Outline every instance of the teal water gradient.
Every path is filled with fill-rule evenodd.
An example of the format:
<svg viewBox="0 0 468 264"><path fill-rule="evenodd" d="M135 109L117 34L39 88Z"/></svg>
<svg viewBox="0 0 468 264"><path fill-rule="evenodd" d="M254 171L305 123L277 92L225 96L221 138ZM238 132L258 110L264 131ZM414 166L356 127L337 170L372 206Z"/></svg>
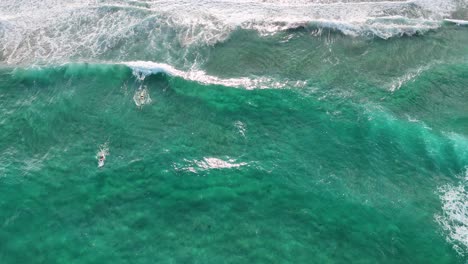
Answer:
<svg viewBox="0 0 468 264"><path fill-rule="evenodd" d="M280 89L248 89L203 83L163 73L152 74L141 80L124 64L103 62L4 66L0 70L0 263L466 263L464 241L446 240L451 236L435 219L444 214L440 186L459 185L468 163L468 62L467 27L445 26L439 30L419 36L383 39L345 36L334 31L314 37L308 29L296 29L265 37L248 30L236 30L227 41L202 49L202 67L208 74L222 78L270 76L274 82L293 83L299 80L303 85L287 85ZM153 102L138 109L133 100L135 90L146 85ZM105 142L110 147L105 166L97 169L96 153Z"/></svg>

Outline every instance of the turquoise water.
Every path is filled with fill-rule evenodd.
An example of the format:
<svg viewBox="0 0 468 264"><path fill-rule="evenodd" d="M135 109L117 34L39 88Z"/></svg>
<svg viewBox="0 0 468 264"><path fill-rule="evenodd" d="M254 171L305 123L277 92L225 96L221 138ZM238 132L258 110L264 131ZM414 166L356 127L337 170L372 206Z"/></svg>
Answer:
<svg viewBox="0 0 468 264"><path fill-rule="evenodd" d="M201 1L199 9L189 2L127 1L77 1L59 4L45 0L28 7L21 1L8 0L0 9L0 263L467 263L468 251L468 105L468 27L443 21L444 16L467 20L466 2L460 1L438 6L436 1L405 2L277 4L272 1L258 2ZM105 155L104 166L98 168L98 157ZM341 12L341 17L325 21Z"/></svg>

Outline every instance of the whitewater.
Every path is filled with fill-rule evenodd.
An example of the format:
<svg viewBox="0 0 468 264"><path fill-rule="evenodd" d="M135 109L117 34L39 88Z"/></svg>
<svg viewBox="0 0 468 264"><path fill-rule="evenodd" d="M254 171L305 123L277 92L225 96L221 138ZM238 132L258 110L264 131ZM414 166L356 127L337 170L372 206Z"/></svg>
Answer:
<svg viewBox="0 0 468 264"><path fill-rule="evenodd" d="M2 0L0 6L0 263L410 263L468 263L468 85L468 2L464 0L345 0L204 0L200 1L118 0Z"/></svg>

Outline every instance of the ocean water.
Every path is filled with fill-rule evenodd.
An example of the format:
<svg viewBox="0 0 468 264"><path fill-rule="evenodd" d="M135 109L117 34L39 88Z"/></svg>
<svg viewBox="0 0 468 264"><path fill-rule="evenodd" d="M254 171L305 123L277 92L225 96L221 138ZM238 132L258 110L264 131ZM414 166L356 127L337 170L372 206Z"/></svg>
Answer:
<svg viewBox="0 0 468 264"><path fill-rule="evenodd" d="M1 0L0 5L0 263L388 263L468 263L468 25L468 2L464 0L363 1L318 0L314 1L248 0L159 1L155 0Z"/></svg>

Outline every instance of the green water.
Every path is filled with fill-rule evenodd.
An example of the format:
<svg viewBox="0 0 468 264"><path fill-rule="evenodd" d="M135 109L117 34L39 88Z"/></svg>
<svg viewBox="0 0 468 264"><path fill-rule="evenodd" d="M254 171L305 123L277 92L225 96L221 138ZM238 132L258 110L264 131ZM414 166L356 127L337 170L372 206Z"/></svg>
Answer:
<svg viewBox="0 0 468 264"><path fill-rule="evenodd" d="M223 79L246 77L251 79L268 76L264 89L247 89L241 85L226 85L162 72L137 77L136 70L113 59L125 50L124 60L160 61L165 51L154 53L140 49L142 42L124 43L91 59L76 54L64 62L10 63L5 49L0 67L0 263L388 263L466 263L468 251L466 236L468 213L466 201L468 186L465 174L468 158L468 27L445 25L424 34L389 38L353 37L329 29L318 35L310 28L298 28L264 36L252 30L236 29L224 42L187 48L174 45L173 53L184 54L164 61L186 71L194 60L207 75ZM136 91L145 86L152 101L137 108L133 98ZM105 165L98 169L96 153L105 145L108 149ZM447 210L445 197L453 197L459 202ZM454 235L443 223L460 228Z"/></svg>

